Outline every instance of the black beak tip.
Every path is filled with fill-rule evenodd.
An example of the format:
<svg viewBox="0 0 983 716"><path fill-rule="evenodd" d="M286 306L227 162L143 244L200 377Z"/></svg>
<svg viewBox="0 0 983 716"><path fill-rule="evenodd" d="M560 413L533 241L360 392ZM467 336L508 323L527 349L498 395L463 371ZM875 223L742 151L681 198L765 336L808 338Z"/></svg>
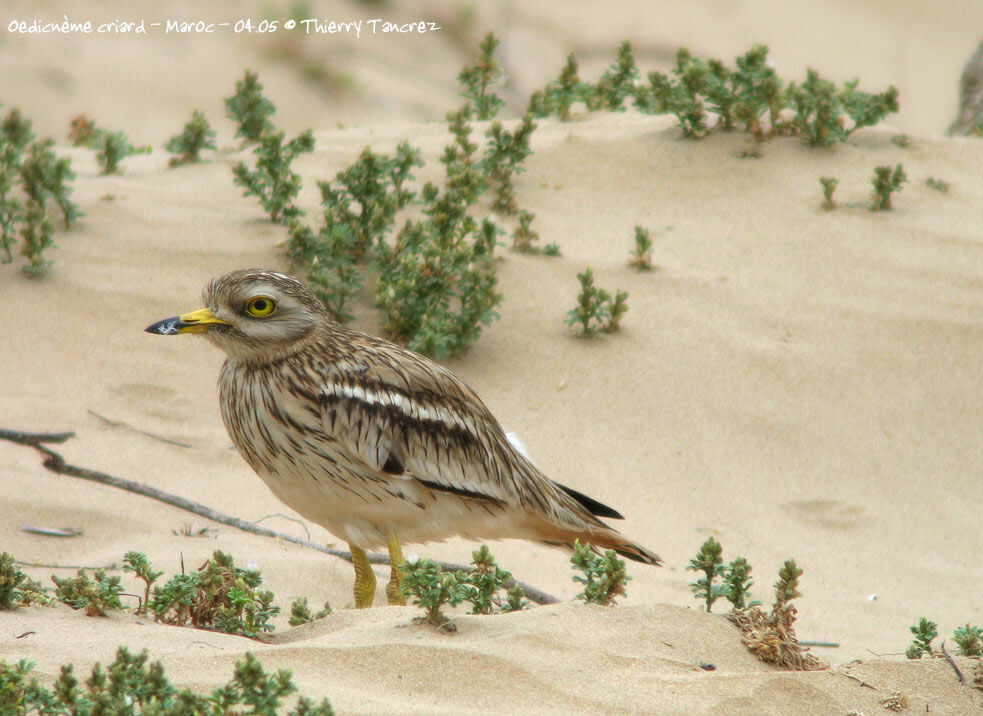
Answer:
<svg viewBox="0 0 983 716"><path fill-rule="evenodd" d="M173 317L159 321L149 326L145 330L145 332L162 335L170 335L178 333L179 323L179 317Z"/></svg>

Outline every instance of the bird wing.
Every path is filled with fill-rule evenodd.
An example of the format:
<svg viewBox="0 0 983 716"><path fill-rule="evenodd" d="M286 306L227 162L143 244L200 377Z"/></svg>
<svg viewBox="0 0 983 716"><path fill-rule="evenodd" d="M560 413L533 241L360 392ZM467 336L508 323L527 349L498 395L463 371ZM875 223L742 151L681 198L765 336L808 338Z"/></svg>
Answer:
<svg viewBox="0 0 983 716"><path fill-rule="evenodd" d="M373 472L397 479L414 479L431 488L475 498L515 505L525 501L529 489L520 490L516 480L543 482L542 488L551 491L552 484L507 441L503 430L475 393L446 369L418 355L387 342L376 346L377 339L366 337L354 342L344 361L332 364L321 386L322 424L352 459Z"/></svg>

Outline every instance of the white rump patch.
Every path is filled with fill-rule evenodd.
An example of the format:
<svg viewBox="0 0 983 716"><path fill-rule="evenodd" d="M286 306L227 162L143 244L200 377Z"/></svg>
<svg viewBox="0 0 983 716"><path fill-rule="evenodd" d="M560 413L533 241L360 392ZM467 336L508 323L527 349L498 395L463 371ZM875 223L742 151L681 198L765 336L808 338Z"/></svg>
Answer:
<svg viewBox="0 0 983 716"><path fill-rule="evenodd" d="M506 432L506 436L510 444L524 457L532 463L531 457L525 447L516 433L512 432Z"/></svg>

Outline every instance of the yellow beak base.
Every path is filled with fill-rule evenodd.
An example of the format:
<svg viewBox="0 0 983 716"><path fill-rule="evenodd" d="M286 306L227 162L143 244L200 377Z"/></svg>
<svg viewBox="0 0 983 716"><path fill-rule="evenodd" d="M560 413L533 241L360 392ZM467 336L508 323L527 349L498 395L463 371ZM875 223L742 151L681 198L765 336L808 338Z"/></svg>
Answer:
<svg viewBox="0 0 983 716"><path fill-rule="evenodd" d="M213 326L228 325L228 322L215 317L206 307L192 312L159 321L146 328L146 332L164 335L172 335L184 333L203 333L209 331Z"/></svg>

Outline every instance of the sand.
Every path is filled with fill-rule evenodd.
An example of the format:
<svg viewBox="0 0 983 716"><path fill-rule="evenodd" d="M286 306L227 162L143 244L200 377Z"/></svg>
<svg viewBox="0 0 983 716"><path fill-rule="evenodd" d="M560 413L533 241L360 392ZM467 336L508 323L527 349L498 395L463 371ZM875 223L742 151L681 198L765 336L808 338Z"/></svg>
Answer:
<svg viewBox="0 0 983 716"><path fill-rule="evenodd" d="M77 433L59 449L69 462L145 483L297 536L335 543L319 526L297 524L232 449L219 417L216 381L222 355L196 337L162 338L142 333L152 321L196 308L206 280L239 266L287 267L280 229L232 184L230 166L242 158L220 104L247 66L258 70L287 132L315 129L316 151L295 163L306 184L300 203L314 215L318 180L332 177L367 145L384 152L409 137L429 161L420 178L435 176L447 133L440 117L457 102L454 76L488 28L502 38L511 112L576 49L586 77L596 77L625 36L635 41L640 66L665 68L679 43L728 59L760 40L786 78L814 66L837 80L859 75L869 90L899 86L902 112L829 151L814 151L795 139L772 139L759 159L742 159L743 136L716 134L698 142L681 140L672 118L607 113L539 123L518 192L544 242L557 242L564 257L550 260L500 250L501 316L467 354L446 364L477 390L548 475L623 511L623 530L666 558L664 569L632 565L627 601L609 610L570 602L577 591L564 553L517 542L491 544L501 565L565 602L512 615L458 618L459 632L449 636L413 622L415 608L351 609L351 565L305 548L220 527L205 538L180 534L216 525L155 501L47 472L33 449L0 441L0 547L26 562L108 567L136 548L169 573L197 567L217 548L258 566L283 607L301 594L337 609L324 621L291 630L282 617L271 643L154 624L127 614L92 619L63 607L0 613L0 659L33 659L42 678L52 678L62 662L110 661L118 643L151 650L178 683L204 689L226 682L235 659L252 650L271 668L290 667L305 693L330 697L340 714L447 713L872 714L893 691L905 693L913 713L966 714L983 701L942 659L907 662L908 626L925 614L945 634L983 614L979 505L983 452L979 355L983 352L982 143L941 136L955 112L959 68L978 43L981 8L967 1L938 14L933 3L735 3L621 3L484 3L471 20L449 3L313 8L336 17L436 17L446 29L430 37L315 38L289 47L269 38L233 36L16 36L5 30L11 17L62 17L61 5L14 3L0 33L0 102L18 107L74 161L76 203L88 214L73 230L57 233L50 274L36 282L23 277L16 263L0 267L1 319L0 428ZM754 565L755 595L768 603L777 568L790 556L803 568L798 637L840 645L813 649L833 668L801 675L778 671L750 655L723 616L701 614L684 567L710 534ZM576 274L590 264L601 286L630 292L622 332L594 341L575 340L562 321L577 292ZM156 150L127 159L121 176L100 177L92 151L66 145L67 122L80 111ZM839 201L866 203L873 166L902 162L909 179L892 212L821 211L819 176L837 176ZM201 106L219 132L219 150L207 163L170 170L160 146ZM637 273L626 266L636 223L652 230L655 272ZM437 558L466 563L475 544L456 540L410 549ZM303 79L298 64L324 60L331 70L333 92ZM64 540L22 532L21 524L77 527L83 536ZM216 3L207 16L222 22L248 13L231 3ZM368 299L357 309L356 327L380 330ZM100 4L72 6L71 16L114 19ZM174 5L144 15L192 16L189 7ZM36 579L73 570L24 567ZM929 176L951 184L945 195L924 185ZM177 447L136 430L190 445Z"/></svg>

